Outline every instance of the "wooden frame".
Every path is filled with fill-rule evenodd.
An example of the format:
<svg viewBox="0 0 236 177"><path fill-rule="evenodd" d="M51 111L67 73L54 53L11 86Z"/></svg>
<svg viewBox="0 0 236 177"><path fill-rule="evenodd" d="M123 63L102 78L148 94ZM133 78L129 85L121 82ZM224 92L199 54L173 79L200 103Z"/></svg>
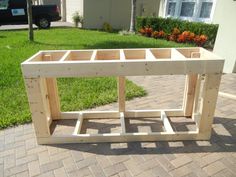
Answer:
<svg viewBox="0 0 236 177"><path fill-rule="evenodd" d="M29 101L33 122L38 143L40 144L90 142L88 143L101 142L118 142L141 141L156 141L179 140L206 140L210 138L212 124L217 98L224 62L224 60L204 49L196 47L197 48L175 48L135 49L115 49L93 50L81 50L41 51L22 63L22 69ZM117 76L119 109L115 111L89 111L67 112L61 112L57 86L56 82L56 78L61 77L97 77L99 76ZM186 84L185 88L183 108L179 109L143 110L126 110L125 105L125 76L142 76L145 75L187 75ZM85 119L120 119L121 133L85 134L81 133L82 126ZM144 118L146 117L160 118L163 121L164 131L160 132L144 132L128 133L126 130L126 118ZM197 128L195 131L175 131L172 126L168 116L183 117L190 117L196 122ZM50 125L57 120L63 120L61 119L77 120L73 133L69 134L61 135L52 132Z"/></svg>

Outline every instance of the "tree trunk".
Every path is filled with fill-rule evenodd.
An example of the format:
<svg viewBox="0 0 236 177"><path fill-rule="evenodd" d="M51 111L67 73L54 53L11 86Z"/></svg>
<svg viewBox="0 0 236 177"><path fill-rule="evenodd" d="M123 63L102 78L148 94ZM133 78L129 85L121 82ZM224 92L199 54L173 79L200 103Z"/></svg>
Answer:
<svg viewBox="0 0 236 177"><path fill-rule="evenodd" d="M28 21L29 29L28 34L28 38L30 41L34 41L33 27L32 16L32 1L31 0L27 0L27 7Z"/></svg>
<svg viewBox="0 0 236 177"><path fill-rule="evenodd" d="M66 22L66 0L62 0L60 1L61 3L61 11L62 21L65 22Z"/></svg>
<svg viewBox="0 0 236 177"><path fill-rule="evenodd" d="M136 1L138 0L131 0L131 16L130 27L129 31L132 32L136 31L135 30L135 26L136 16Z"/></svg>

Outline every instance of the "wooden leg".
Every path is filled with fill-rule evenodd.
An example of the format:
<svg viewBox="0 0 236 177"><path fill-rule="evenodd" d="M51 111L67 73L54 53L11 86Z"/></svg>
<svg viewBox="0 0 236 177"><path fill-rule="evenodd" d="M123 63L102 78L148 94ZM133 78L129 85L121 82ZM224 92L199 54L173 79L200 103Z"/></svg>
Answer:
<svg viewBox="0 0 236 177"><path fill-rule="evenodd" d="M194 100L193 111L192 115L192 119L194 120L198 127L199 127L200 116L199 115L200 113L199 102L201 89L202 75L199 74L197 79L195 91Z"/></svg>
<svg viewBox="0 0 236 177"><path fill-rule="evenodd" d="M210 138L212 125L214 115L217 99L219 89L221 78L221 74L207 74L205 77L206 80L205 81L203 89L203 97L200 110L202 111L201 114L199 128L199 132L204 134Z"/></svg>
<svg viewBox="0 0 236 177"><path fill-rule="evenodd" d="M32 116L32 119L37 137L46 137L50 136L50 125L51 121L49 104L48 100L48 96L45 79L39 78L25 78L25 82L29 103L29 104Z"/></svg>
<svg viewBox="0 0 236 177"><path fill-rule="evenodd" d="M191 117L193 112L194 99L195 93L196 84L198 75L196 74L190 74L186 76L186 82L184 96L184 100L183 105L184 115L187 117Z"/></svg>
<svg viewBox="0 0 236 177"><path fill-rule="evenodd" d="M120 76L118 78L118 100L119 108L119 112L125 112L125 77L121 76Z"/></svg>
<svg viewBox="0 0 236 177"><path fill-rule="evenodd" d="M194 106L193 111L194 113L198 113L199 111L199 105L198 107L199 99L201 84L202 76L199 74L197 78L195 90L194 101Z"/></svg>
<svg viewBox="0 0 236 177"><path fill-rule="evenodd" d="M46 81L48 93L50 108L51 116L53 120L58 119L62 118L61 117L60 104L59 96L58 93L57 82L56 78L47 78Z"/></svg>
<svg viewBox="0 0 236 177"><path fill-rule="evenodd" d="M51 116L52 120L59 119L60 119L61 115L60 107L60 103L58 93L57 82L56 78L46 78L46 82L48 93L50 108ZM48 54L46 55L44 55L44 60L53 61L52 55Z"/></svg>

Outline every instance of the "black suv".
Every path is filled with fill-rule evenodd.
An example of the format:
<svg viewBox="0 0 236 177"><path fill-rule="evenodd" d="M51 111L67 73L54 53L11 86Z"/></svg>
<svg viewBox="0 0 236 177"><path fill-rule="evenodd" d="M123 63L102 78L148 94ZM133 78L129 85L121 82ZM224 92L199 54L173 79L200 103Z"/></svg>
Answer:
<svg viewBox="0 0 236 177"><path fill-rule="evenodd" d="M25 0L0 0L0 27L1 25L20 24L26 24L28 23L27 12L27 1ZM32 8L33 23L39 27L40 28L45 29L50 27L52 21L57 21L61 19L58 6L54 5L33 5Z"/></svg>

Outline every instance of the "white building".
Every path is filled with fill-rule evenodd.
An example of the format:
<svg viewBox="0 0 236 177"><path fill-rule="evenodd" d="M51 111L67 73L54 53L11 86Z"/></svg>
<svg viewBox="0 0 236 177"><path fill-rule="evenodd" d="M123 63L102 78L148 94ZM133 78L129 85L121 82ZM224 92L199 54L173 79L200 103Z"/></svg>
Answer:
<svg viewBox="0 0 236 177"><path fill-rule="evenodd" d="M110 23L113 28L128 29L130 22L131 4L131 0L62 0L62 2L65 1L65 8L64 6L66 17L66 21L72 22L72 16L75 11L78 11L80 15L84 16L84 28L101 28L104 22ZM160 0L137 0L137 16L158 16L159 12L159 8Z"/></svg>
<svg viewBox="0 0 236 177"><path fill-rule="evenodd" d="M196 21L211 23L212 21L216 5L217 0L161 0L161 3L159 16L166 17L171 17L183 19L183 20Z"/></svg>
<svg viewBox="0 0 236 177"><path fill-rule="evenodd" d="M183 19L183 20L198 21L209 23L219 24L219 28L213 52L223 57L226 61L225 60L224 72L227 73L236 72L236 37L235 33L236 29L236 0L162 0L160 6L160 11L159 15L163 17L171 17Z"/></svg>

